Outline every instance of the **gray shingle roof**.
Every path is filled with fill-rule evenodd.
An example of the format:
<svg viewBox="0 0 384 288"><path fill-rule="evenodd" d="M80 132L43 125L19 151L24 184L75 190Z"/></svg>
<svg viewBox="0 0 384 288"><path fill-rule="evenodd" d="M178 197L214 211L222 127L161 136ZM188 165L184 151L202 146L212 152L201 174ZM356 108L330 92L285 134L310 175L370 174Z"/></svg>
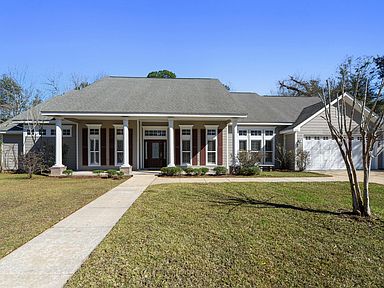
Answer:
<svg viewBox="0 0 384 288"><path fill-rule="evenodd" d="M57 97L61 97L60 96L56 96L55 98L50 99L31 108L21 113L13 118L11 119L14 121L28 121L35 120L44 121L48 121L52 119L52 117L46 116L41 115L41 110L53 100Z"/></svg>
<svg viewBox="0 0 384 288"><path fill-rule="evenodd" d="M238 103L246 107L249 116L240 120L239 122L246 123L293 123L298 119L302 112L306 107L314 105L321 102L318 97L293 97L271 96L261 96L255 93L245 92L233 92L231 93Z"/></svg>
<svg viewBox="0 0 384 288"><path fill-rule="evenodd" d="M10 119L0 124L0 133L10 131L17 131L22 130L22 125L20 128L20 125L16 123L13 122L12 119Z"/></svg>
<svg viewBox="0 0 384 288"><path fill-rule="evenodd" d="M181 114L242 115L246 115L246 111L242 105L236 105L236 102L218 79L185 79L181 78L173 79L142 78L120 77L106 77L79 91L72 91L60 96L56 97L50 101L43 107L42 112L56 112L77 113L81 112L90 113L149 113L170 114L174 113Z"/></svg>

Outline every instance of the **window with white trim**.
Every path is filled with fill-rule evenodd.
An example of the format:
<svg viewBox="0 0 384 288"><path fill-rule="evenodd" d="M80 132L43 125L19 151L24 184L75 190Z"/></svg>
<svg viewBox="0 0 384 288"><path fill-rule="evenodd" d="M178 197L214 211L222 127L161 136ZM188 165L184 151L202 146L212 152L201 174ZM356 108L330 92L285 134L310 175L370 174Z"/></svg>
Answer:
<svg viewBox="0 0 384 288"><path fill-rule="evenodd" d="M100 127L96 127L90 126L88 128L88 158L89 166L99 166L100 164Z"/></svg>
<svg viewBox="0 0 384 288"><path fill-rule="evenodd" d="M247 151L247 140L239 140L239 151Z"/></svg>
<svg viewBox="0 0 384 288"><path fill-rule="evenodd" d="M262 148L262 140L251 140L251 149L249 149L253 152L260 152Z"/></svg>
<svg viewBox="0 0 384 288"><path fill-rule="evenodd" d="M240 129L238 132L239 136L247 136L247 130Z"/></svg>
<svg viewBox="0 0 384 288"><path fill-rule="evenodd" d="M206 134L207 160L207 165L216 165L217 163L217 128L207 128L206 130Z"/></svg>
<svg viewBox="0 0 384 288"><path fill-rule="evenodd" d="M124 145L123 132L123 128L121 127L115 127L115 165L118 166L122 165L124 160Z"/></svg>
<svg viewBox="0 0 384 288"><path fill-rule="evenodd" d="M166 130L145 130L144 135L145 136L159 136L163 137L166 136Z"/></svg>
<svg viewBox="0 0 384 288"><path fill-rule="evenodd" d="M274 141L275 133L274 129L269 128L265 129L249 128L246 129L242 127L239 131L238 144L239 142L239 151L250 151L256 153L260 153L260 157L262 164L270 165L274 163Z"/></svg>
<svg viewBox="0 0 384 288"><path fill-rule="evenodd" d="M265 140L264 151L264 163L267 164L271 164L273 161L273 140Z"/></svg>
<svg viewBox="0 0 384 288"><path fill-rule="evenodd" d="M189 126L180 125L180 144L181 150L181 165L191 165L192 163L192 126L187 125Z"/></svg>
<svg viewBox="0 0 384 288"><path fill-rule="evenodd" d="M260 130L251 130L250 134L252 135L250 136L261 136L262 135L262 131Z"/></svg>

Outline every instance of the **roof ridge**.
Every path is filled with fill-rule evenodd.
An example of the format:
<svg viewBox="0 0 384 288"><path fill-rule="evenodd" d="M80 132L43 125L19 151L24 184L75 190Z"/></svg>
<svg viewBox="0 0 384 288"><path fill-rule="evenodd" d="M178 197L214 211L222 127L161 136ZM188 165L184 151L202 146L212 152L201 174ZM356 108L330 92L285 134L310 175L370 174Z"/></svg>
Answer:
<svg viewBox="0 0 384 288"><path fill-rule="evenodd" d="M168 78L151 78L143 76L124 76L114 75L110 75L106 77L109 78L116 78L139 79L148 79L167 80L216 80L221 81L217 78L205 77L186 77Z"/></svg>

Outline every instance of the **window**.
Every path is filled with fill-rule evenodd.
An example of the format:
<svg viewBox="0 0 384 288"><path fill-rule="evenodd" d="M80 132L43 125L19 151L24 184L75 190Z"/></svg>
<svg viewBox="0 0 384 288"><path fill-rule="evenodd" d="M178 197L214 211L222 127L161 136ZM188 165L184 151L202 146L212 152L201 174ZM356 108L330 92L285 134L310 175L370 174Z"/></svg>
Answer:
<svg viewBox="0 0 384 288"><path fill-rule="evenodd" d="M122 165L124 161L124 146L123 133L123 129L121 128L115 127L115 165L118 166Z"/></svg>
<svg viewBox="0 0 384 288"><path fill-rule="evenodd" d="M88 131L88 142L88 150L89 156L88 158L89 166L99 166L100 164L100 128L90 128L89 126Z"/></svg>
<svg viewBox="0 0 384 288"><path fill-rule="evenodd" d="M143 135L147 136L164 137L166 136L166 130L145 130L145 134Z"/></svg>
<svg viewBox="0 0 384 288"><path fill-rule="evenodd" d="M261 150L261 140L251 140L251 151L256 152L257 152Z"/></svg>
<svg viewBox="0 0 384 288"><path fill-rule="evenodd" d="M183 128L180 124L181 131L181 135L180 139L181 143L181 164L184 165L191 165L192 163L192 134L191 127L185 128Z"/></svg>
<svg viewBox="0 0 384 288"><path fill-rule="evenodd" d="M71 129L69 128L64 128L62 131L63 136L67 136L70 137L71 135Z"/></svg>
<svg viewBox="0 0 384 288"><path fill-rule="evenodd" d="M51 129L50 131L50 135L53 136L57 135L56 134L56 130L55 129Z"/></svg>
<svg viewBox="0 0 384 288"><path fill-rule="evenodd" d="M305 140L311 140L311 137L309 136L305 136Z"/></svg>
<svg viewBox="0 0 384 288"><path fill-rule="evenodd" d="M274 145L275 132L273 128L267 128L265 129L257 127L247 128L243 127L239 129L239 151L250 151L254 153L260 154L260 160L262 164L270 165L274 163Z"/></svg>
<svg viewBox="0 0 384 288"><path fill-rule="evenodd" d="M320 140L320 137L319 136L315 136L314 139L316 140Z"/></svg>
<svg viewBox="0 0 384 288"><path fill-rule="evenodd" d="M239 136L247 136L247 130L239 130L238 134L239 132Z"/></svg>
<svg viewBox="0 0 384 288"><path fill-rule="evenodd" d="M329 138L330 137L327 136L323 137L323 140L328 140Z"/></svg>
<svg viewBox="0 0 384 288"><path fill-rule="evenodd" d="M185 164L190 164L191 162L191 157L190 153L191 149L191 145L190 140L182 140L182 163Z"/></svg>
<svg viewBox="0 0 384 288"><path fill-rule="evenodd" d="M261 136L262 135L262 131L260 130L251 130L251 136Z"/></svg>
<svg viewBox="0 0 384 288"><path fill-rule="evenodd" d="M247 140L239 140L239 151L247 151Z"/></svg>
<svg viewBox="0 0 384 288"><path fill-rule="evenodd" d="M207 136L216 136L217 131L215 130L217 129L207 129Z"/></svg>
<svg viewBox="0 0 384 288"><path fill-rule="evenodd" d="M266 139L264 148L265 158L265 163L272 163L273 161L273 141L271 140L267 140Z"/></svg>
<svg viewBox="0 0 384 288"><path fill-rule="evenodd" d="M46 129L39 129L39 133L40 135L45 136L46 134Z"/></svg>
<svg viewBox="0 0 384 288"><path fill-rule="evenodd" d="M206 142L207 146L207 164L210 165L216 165L217 163L217 128L207 128L206 132L207 136Z"/></svg>
<svg viewBox="0 0 384 288"><path fill-rule="evenodd" d="M27 129L27 135L30 135L35 134L35 130L33 129Z"/></svg>

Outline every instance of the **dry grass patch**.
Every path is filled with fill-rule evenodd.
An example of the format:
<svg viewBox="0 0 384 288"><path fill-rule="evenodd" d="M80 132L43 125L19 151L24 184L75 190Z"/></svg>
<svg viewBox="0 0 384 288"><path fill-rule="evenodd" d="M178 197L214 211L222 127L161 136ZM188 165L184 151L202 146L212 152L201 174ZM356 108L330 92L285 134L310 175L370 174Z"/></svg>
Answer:
<svg viewBox="0 0 384 288"><path fill-rule="evenodd" d="M54 178L42 176L35 176L31 179L27 179L27 176L23 174L0 174L0 258L4 256L28 241L75 211L104 193L119 184L125 180L115 180L95 178Z"/></svg>

